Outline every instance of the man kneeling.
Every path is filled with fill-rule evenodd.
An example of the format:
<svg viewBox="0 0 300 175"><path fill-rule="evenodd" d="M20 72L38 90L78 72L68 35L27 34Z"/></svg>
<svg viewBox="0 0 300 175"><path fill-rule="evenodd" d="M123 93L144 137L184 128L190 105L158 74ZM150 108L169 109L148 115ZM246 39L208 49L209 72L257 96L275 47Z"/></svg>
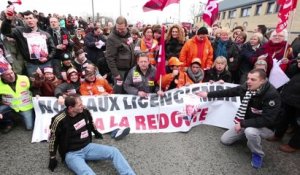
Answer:
<svg viewBox="0 0 300 175"><path fill-rule="evenodd" d="M273 131L269 129L274 126L275 122L280 111L280 106L281 104L280 97L277 91L267 80L266 74L264 70L260 69L254 69L248 73L247 81L245 84L233 88L220 91L208 92L198 92L197 95L201 97L215 98L218 97L228 97L241 96L241 104L237 112L236 116L234 120L235 126L224 133L221 138L221 142L226 145L230 145L245 136L246 136L247 140L247 144L252 153L252 159L251 163L254 168L261 168L263 160L264 154L261 143L261 138L267 138L272 137Z"/></svg>
<svg viewBox="0 0 300 175"><path fill-rule="evenodd" d="M86 164L86 160L106 160L111 159L113 163L119 174L123 175L134 175L134 172L120 152L117 148L110 146L92 143L92 132L94 133L96 138L102 138L102 135L96 130L94 126L92 117L89 111L85 109L79 96L73 95L65 98L65 104L66 108L53 117L50 127L50 134L49 145L50 159L48 168L53 172L57 165L56 155L57 147L63 162L64 160L69 169L80 175L85 174L95 174L91 168Z"/></svg>

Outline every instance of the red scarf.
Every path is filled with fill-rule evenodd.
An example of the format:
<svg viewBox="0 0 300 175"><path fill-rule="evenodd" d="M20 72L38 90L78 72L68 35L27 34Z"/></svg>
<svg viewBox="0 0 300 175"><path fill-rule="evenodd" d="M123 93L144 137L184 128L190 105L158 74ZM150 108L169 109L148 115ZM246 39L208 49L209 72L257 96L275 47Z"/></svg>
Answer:
<svg viewBox="0 0 300 175"><path fill-rule="evenodd" d="M146 37L144 37L144 41L146 46L149 50L152 48L153 41L153 37L152 39L146 39Z"/></svg>
<svg viewBox="0 0 300 175"><path fill-rule="evenodd" d="M262 46L263 53L261 54L264 54L268 53L268 56L266 60L268 67L267 72L269 75L271 68L272 70L273 64L273 58L277 58L275 59L280 60L284 57L284 52L286 44L286 41L284 41L280 43L273 43L271 40L266 43L266 44ZM286 68L286 64L281 64L280 67L281 67L284 72ZM289 44L288 47L289 49Z"/></svg>

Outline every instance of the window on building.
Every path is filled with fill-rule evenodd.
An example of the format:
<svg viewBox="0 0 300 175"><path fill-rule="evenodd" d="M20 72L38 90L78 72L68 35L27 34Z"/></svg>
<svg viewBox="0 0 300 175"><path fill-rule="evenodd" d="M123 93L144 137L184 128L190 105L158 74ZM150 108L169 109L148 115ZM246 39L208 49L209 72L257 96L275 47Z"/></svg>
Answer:
<svg viewBox="0 0 300 175"><path fill-rule="evenodd" d="M226 12L223 12L222 20L223 18L224 20L226 16Z"/></svg>
<svg viewBox="0 0 300 175"><path fill-rule="evenodd" d="M250 16L251 7L246 7L248 8L242 8L241 13L241 17L246 17Z"/></svg>
<svg viewBox="0 0 300 175"><path fill-rule="evenodd" d="M275 14L276 12L277 14L280 8L280 5L278 4L276 4Z"/></svg>
<svg viewBox="0 0 300 175"><path fill-rule="evenodd" d="M269 14L274 13L275 7L275 2L272 2L268 3L268 4L266 13Z"/></svg>
<svg viewBox="0 0 300 175"><path fill-rule="evenodd" d="M228 17L229 19L237 17L236 16L236 10L231 10L230 12L229 10Z"/></svg>
<svg viewBox="0 0 300 175"><path fill-rule="evenodd" d="M256 8L255 15L259 16L261 13L262 5L260 4L256 6Z"/></svg>

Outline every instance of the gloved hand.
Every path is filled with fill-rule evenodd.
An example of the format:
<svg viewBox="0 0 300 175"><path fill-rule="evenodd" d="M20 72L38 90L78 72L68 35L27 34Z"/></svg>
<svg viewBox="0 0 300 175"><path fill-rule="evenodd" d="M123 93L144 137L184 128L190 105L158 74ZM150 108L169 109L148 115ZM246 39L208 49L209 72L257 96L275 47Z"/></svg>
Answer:
<svg viewBox="0 0 300 175"><path fill-rule="evenodd" d="M98 139L103 139L103 137L101 133L96 130L94 131L93 131L95 135L95 138Z"/></svg>
<svg viewBox="0 0 300 175"><path fill-rule="evenodd" d="M56 158L50 158L48 168L50 171L51 169L52 173L57 166L57 162Z"/></svg>

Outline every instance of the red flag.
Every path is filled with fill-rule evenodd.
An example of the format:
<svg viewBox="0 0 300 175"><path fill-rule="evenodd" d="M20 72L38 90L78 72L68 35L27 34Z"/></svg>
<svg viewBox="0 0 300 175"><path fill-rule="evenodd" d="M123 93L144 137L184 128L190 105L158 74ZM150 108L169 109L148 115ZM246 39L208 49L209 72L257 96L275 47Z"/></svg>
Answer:
<svg viewBox="0 0 300 175"><path fill-rule="evenodd" d="M153 10L158 10L162 11L165 7L173 3L178 3L181 1L179 0L149 0L149 1L145 3L143 7L143 11L145 12Z"/></svg>
<svg viewBox="0 0 300 175"><path fill-rule="evenodd" d="M215 21L218 17L218 13L219 11L218 7L219 5L217 4L219 3L214 0L208 0L208 2L205 8L205 10L202 17L204 22L206 22L207 25L212 26Z"/></svg>
<svg viewBox="0 0 300 175"><path fill-rule="evenodd" d="M166 74L165 61L165 36L164 38L165 34L165 26L162 26L161 36L160 41L160 46L159 55L156 66L156 70L155 81L157 81L161 78L159 77L162 76Z"/></svg>
<svg viewBox="0 0 300 175"><path fill-rule="evenodd" d="M280 6L280 8L278 14L279 21L276 28L276 32L278 33L282 31L286 28L288 24L288 20L290 11L294 10L296 8L297 4L297 0L277 0L277 2Z"/></svg>
<svg viewBox="0 0 300 175"><path fill-rule="evenodd" d="M292 10L294 10L296 8L297 4L297 0L277 0L277 4L282 6L283 5L287 2L288 3L292 3Z"/></svg>

